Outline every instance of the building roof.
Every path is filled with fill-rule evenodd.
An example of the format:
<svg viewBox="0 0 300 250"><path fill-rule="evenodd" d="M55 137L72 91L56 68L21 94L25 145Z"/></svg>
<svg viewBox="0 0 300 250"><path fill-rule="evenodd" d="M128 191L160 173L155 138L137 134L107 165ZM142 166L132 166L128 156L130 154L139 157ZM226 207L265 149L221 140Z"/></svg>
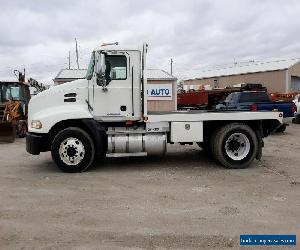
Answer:
<svg viewBox="0 0 300 250"><path fill-rule="evenodd" d="M57 80L68 79L84 79L86 76L86 69L62 69L57 75L54 80L57 81ZM152 80L177 80L176 77L173 76L167 72L163 70L157 69L147 69L146 72L147 79Z"/></svg>
<svg viewBox="0 0 300 250"><path fill-rule="evenodd" d="M251 73L264 72L273 71L284 70L289 68L300 62L300 60L298 59L288 59L286 60L269 61L263 62L254 62L246 64L231 66L233 67L221 68L215 68L204 70L198 73L196 78L194 79L200 79L217 77L235 75L246 74Z"/></svg>
<svg viewBox="0 0 300 250"><path fill-rule="evenodd" d="M177 78L167 72L163 70L157 69L147 69L146 71L146 75L148 80L177 80Z"/></svg>
<svg viewBox="0 0 300 250"><path fill-rule="evenodd" d="M54 80L65 79L84 79L86 76L86 69L61 69L57 75Z"/></svg>

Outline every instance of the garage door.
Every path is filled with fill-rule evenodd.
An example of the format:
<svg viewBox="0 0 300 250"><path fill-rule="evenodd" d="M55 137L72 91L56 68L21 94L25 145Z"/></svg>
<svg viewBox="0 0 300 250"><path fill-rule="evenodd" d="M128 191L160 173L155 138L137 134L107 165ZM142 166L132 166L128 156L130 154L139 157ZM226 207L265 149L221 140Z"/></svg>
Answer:
<svg viewBox="0 0 300 250"><path fill-rule="evenodd" d="M300 77L292 76L291 79L292 83L291 81L291 85L292 91L295 91L300 92Z"/></svg>

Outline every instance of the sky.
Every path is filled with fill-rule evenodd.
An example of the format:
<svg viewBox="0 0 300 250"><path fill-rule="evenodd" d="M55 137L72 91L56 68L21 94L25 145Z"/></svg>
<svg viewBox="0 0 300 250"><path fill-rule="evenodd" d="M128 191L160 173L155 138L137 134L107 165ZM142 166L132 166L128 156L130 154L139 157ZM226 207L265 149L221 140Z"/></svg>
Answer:
<svg viewBox="0 0 300 250"><path fill-rule="evenodd" d="M92 49L104 42L114 42L118 41L120 45L135 45L142 46L143 41L149 44L147 67L170 71L170 59L173 58L173 74L180 79L194 77L198 72L211 67L226 67L238 62L276 60L274 59L300 58L300 1L296 0L197 0L158 0L147 1L141 0L54 0L44 1L34 0L0 0L0 80L14 80L13 70L26 68L26 78L30 77L47 84L53 84L52 80L61 69L68 67L68 53L71 52L71 68L76 68L75 43L74 39L77 38L79 47L79 68L86 68Z"/></svg>

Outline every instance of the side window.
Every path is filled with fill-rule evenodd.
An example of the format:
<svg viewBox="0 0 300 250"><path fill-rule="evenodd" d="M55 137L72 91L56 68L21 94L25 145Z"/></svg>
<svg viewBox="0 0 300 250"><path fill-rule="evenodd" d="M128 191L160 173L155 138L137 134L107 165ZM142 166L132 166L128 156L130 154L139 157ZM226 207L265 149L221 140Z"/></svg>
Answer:
<svg viewBox="0 0 300 250"><path fill-rule="evenodd" d="M106 79L115 80L123 80L127 79L127 60L126 56L108 55L105 57L106 63L106 72L105 70Z"/></svg>
<svg viewBox="0 0 300 250"><path fill-rule="evenodd" d="M11 96L13 100L19 100L21 99L20 96L21 98L20 93L20 87L16 86L12 86L11 89Z"/></svg>
<svg viewBox="0 0 300 250"><path fill-rule="evenodd" d="M241 97L240 102L268 102L269 100L268 95L264 92L252 92L248 93L244 92Z"/></svg>
<svg viewBox="0 0 300 250"><path fill-rule="evenodd" d="M257 102L269 102L270 101L269 97L266 92L260 92L262 93L258 93L258 98ZM255 103L255 99L254 97L254 101Z"/></svg>

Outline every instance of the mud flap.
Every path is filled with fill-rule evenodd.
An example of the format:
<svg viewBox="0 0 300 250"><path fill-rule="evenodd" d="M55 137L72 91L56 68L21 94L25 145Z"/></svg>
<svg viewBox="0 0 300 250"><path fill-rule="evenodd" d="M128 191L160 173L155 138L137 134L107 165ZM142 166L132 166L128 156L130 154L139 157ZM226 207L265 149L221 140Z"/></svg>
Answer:
<svg viewBox="0 0 300 250"><path fill-rule="evenodd" d="M263 138L260 131L257 131L255 132L258 140L258 151L256 157L257 160L261 160L262 156L262 148L264 147L264 143Z"/></svg>
<svg viewBox="0 0 300 250"><path fill-rule="evenodd" d="M0 142L7 142L11 143L15 141L16 133L16 129L11 122L0 122Z"/></svg>
<svg viewBox="0 0 300 250"><path fill-rule="evenodd" d="M106 132L104 127L94 120L92 119L83 119L82 121L89 129L89 130L93 132L92 137L95 143L96 152L95 159L97 160L101 160L104 158L105 158L107 151L107 137Z"/></svg>
<svg viewBox="0 0 300 250"><path fill-rule="evenodd" d="M260 143L259 142L258 148L258 152L256 156L257 161L258 160L261 160L262 156L262 146L263 148L262 143L264 142Z"/></svg>

